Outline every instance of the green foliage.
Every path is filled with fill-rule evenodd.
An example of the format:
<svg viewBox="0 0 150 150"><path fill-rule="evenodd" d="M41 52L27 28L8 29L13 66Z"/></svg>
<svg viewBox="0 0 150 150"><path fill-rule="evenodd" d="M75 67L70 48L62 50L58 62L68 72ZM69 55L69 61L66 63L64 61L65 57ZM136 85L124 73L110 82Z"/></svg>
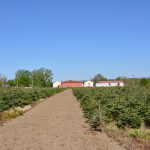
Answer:
<svg viewBox="0 0 150 150"><path fill-rule="evenodd" d="M64 89L58 89L42 88L36 88L38 89L34 88L0 88L0 112L2 112L11 108L21 106L22 108L22 106L30 104L42 98L48 97L54 94L63 90Z"/></svg>
<svg viewBox="0 0 150 150"><path fill-rule="evenodd" d="M143 138L149 138L150 140L150 132L146 131L148 132L143 132L137 129L134 129L130 130L128 134L129 134L130 137L138 138L136 137Z"/></svg>
<svg viewBox="0 0 150 150"><path fill-rule="evenodd" d="M97 127L103 123L107 124L108 123L112 122L116 122L116 124L119 128L123 128L127 127L132 128L138 128L140 127L142 122L145 122L147 125L150 124L150 89L146 88L141 88L135 87L137 88L129 87L122 87L124 88L118 87L114 87L110 88L79 88L73 89L74 93L74 94L80 102L85 115L85 117L87 117L90 124Z"/></svg>
<svg viewBox="0 0 150 150"><path fill-rule="evenodd" d="M39 68L41 69L35 70L32 72L32 82L34 83L32 83L34 87L48 87L52 85L51 82L52 84L52 77L53 75L51 70L43 68Z"/></svg>
<svg viewBox="0 0 150 150"><path fill-rule="evenodd" d="M8 80L7 83L9 86L13 87L17 86L16 80Z"/></svg>
<svg viewBox="0 0 150 150"><path fill-rule="evenodd" d="M31 84L31 72L30 71L21 69L22 70L19 70L16 72L15 79L17 83L17 86L22 87L29 87Z"/></svg>
<svg viewBox="0 0 150 150"><path fill-rule="evenodd" d="M22 69L17 71L16 74L15 80L11 80L7 83L11 86L14 86L15 85L19 87L51 87L52 85L52 77L53 75L51 70L43 68L39 68L41 69L35 70L31 72L27 70Z"/></svg>
<svg viewBox="0 0 150 150"><path fill-rule="evenodd" d="M129 130L129 135L130 137L134 137L135 138L139 136L139 130L135 129L130 131Z"/></svg>
<svg viewBox="0 0 150 150"><path fill-rule="evenodd" d="M140 82L140 86L147 86L149 83L148 79L144 78L142 78Z"/></svg>

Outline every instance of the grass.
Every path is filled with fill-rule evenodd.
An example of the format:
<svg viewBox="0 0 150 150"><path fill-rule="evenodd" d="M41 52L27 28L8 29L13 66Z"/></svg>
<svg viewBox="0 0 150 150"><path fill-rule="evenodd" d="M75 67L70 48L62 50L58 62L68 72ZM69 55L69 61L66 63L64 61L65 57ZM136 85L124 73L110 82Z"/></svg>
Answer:
<svg viewBox="0 0 150 150"><path fill-rule="evenodd" d="M107 124L104 129L104 130L107 134L110 137L114 139L123 146L128 149L139 150L149 150L150 148L150 131L148 130L144 130L144 131L140 129L132 129L128 128L120 129L116 126L115 122L110 122L112 123Z"/></svg>
<svg viewBox="0 0 150 150"><path fill-rule="evenodd" d="M21 115L23 115L23 111L22 111L15 109L11 109L6 111L5 111L1 113L1 118L0 118L3 122L4 121L18 117Z"/></svg>

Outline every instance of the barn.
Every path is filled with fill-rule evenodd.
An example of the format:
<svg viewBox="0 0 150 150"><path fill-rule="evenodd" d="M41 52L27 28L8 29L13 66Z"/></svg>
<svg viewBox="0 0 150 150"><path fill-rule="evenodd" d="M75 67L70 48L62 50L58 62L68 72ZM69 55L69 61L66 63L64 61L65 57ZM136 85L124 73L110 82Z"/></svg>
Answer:
<svg viewBox="0 0 150 150"><path fill-rule="evenodd" d="M82 81L79 81L70 80L66 81L62 82L63 83L59 86L64 88L75 87L83 87L84 85Z"/></svg>
<svg viewBox="0 0 150 150"><path fill-rule="evenodd" d="M84 87L93 87L94 86L94 82L90 81L86 81L84 84Z"/></svg>
<svg viewBox="0 0 150 150"><path fill-rule="evenodd" d="M97 83L96 82L96 87L112 87L119 86L123 87L124 86L124 82L122 81L101 81Z"/></svg>

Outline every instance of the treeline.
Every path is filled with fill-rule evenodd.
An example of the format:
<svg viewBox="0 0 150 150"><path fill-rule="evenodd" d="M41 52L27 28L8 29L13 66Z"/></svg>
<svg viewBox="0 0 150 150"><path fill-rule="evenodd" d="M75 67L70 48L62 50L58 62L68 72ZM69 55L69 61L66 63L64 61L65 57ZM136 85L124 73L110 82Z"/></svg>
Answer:
<svg viewBox="0 0 150 150"><path fill-rule="evenodd" d="M129 78L124 76L120 76L115 79L108 79L104 76L101 74L99 73L95 75L91 80L95 83L100 82L98 81L113 80L120 80L124 81L125 85L128 86L137 86L150 87L150 78L135 78L137 77Z"/></svg>
<svg viewBox="0 0 150 150"><path fill-rule="evenodd" d="M8 79L4 76L0 76L0 86L7 87L7 86L16 87L51 87L52 85L52 80L53 74L51 70L49 70L51 69L42 68L35 70L31 71L23 69L18 70L15 75L15 79L11 80L6 80Z"/></svg>
<svg viewBox="0 0 150 150"><path fill-rule="evenodd" d="M15 75L15 79L11 80L7 80L7 77L5 76L0 75L0 87L5 87L9 86L14 87L51 87L52 85L53 74L51 70L49 69L43 68L42 68L35 70L31 71L23 69L18 70ZM125 85L128 86L137 86L150 87L150 78L134 78L136 77L130 78L122 76L118 77L115 79L108 79L104 76L101 74L99 73L94 76L94 77L89 80L92 80L94 82L94 86L97 82L107 80L120 80L124 81Z"/></svg>

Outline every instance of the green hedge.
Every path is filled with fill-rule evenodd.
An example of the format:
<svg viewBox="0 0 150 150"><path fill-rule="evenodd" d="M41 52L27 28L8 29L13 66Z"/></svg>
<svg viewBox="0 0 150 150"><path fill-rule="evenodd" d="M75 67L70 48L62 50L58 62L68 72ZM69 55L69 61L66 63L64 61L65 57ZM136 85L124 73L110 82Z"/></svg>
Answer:
<svg viewBox="0 0 150 150"><path fill-rule="evenodd" d="M38 101L39 99L48 97L54 95L56 93L63 91L63 89L59 89L45 88L36 88L38 89L32 88L0 88L0 112L2 112L9 109L13 107L16 107L21 106L21 107L25 105L31 104L35 101Z"/></svg>
<svg viewBox="0 0 150 150"><path fill-rule="evenodd" d="M123 128L127 127L132 128L139 128L142 122L143 124L143 121L146 125L150 125L150 89L146 88L141 88L125 87L121 88L117 87L112 87L114 88L79 88L73 89L74 93L74 94L80 102L85 115L88 119L88 120L92 127L99 127L102 123L106 124L112 122L116 122L116 124L119 128Z"/></svg>

